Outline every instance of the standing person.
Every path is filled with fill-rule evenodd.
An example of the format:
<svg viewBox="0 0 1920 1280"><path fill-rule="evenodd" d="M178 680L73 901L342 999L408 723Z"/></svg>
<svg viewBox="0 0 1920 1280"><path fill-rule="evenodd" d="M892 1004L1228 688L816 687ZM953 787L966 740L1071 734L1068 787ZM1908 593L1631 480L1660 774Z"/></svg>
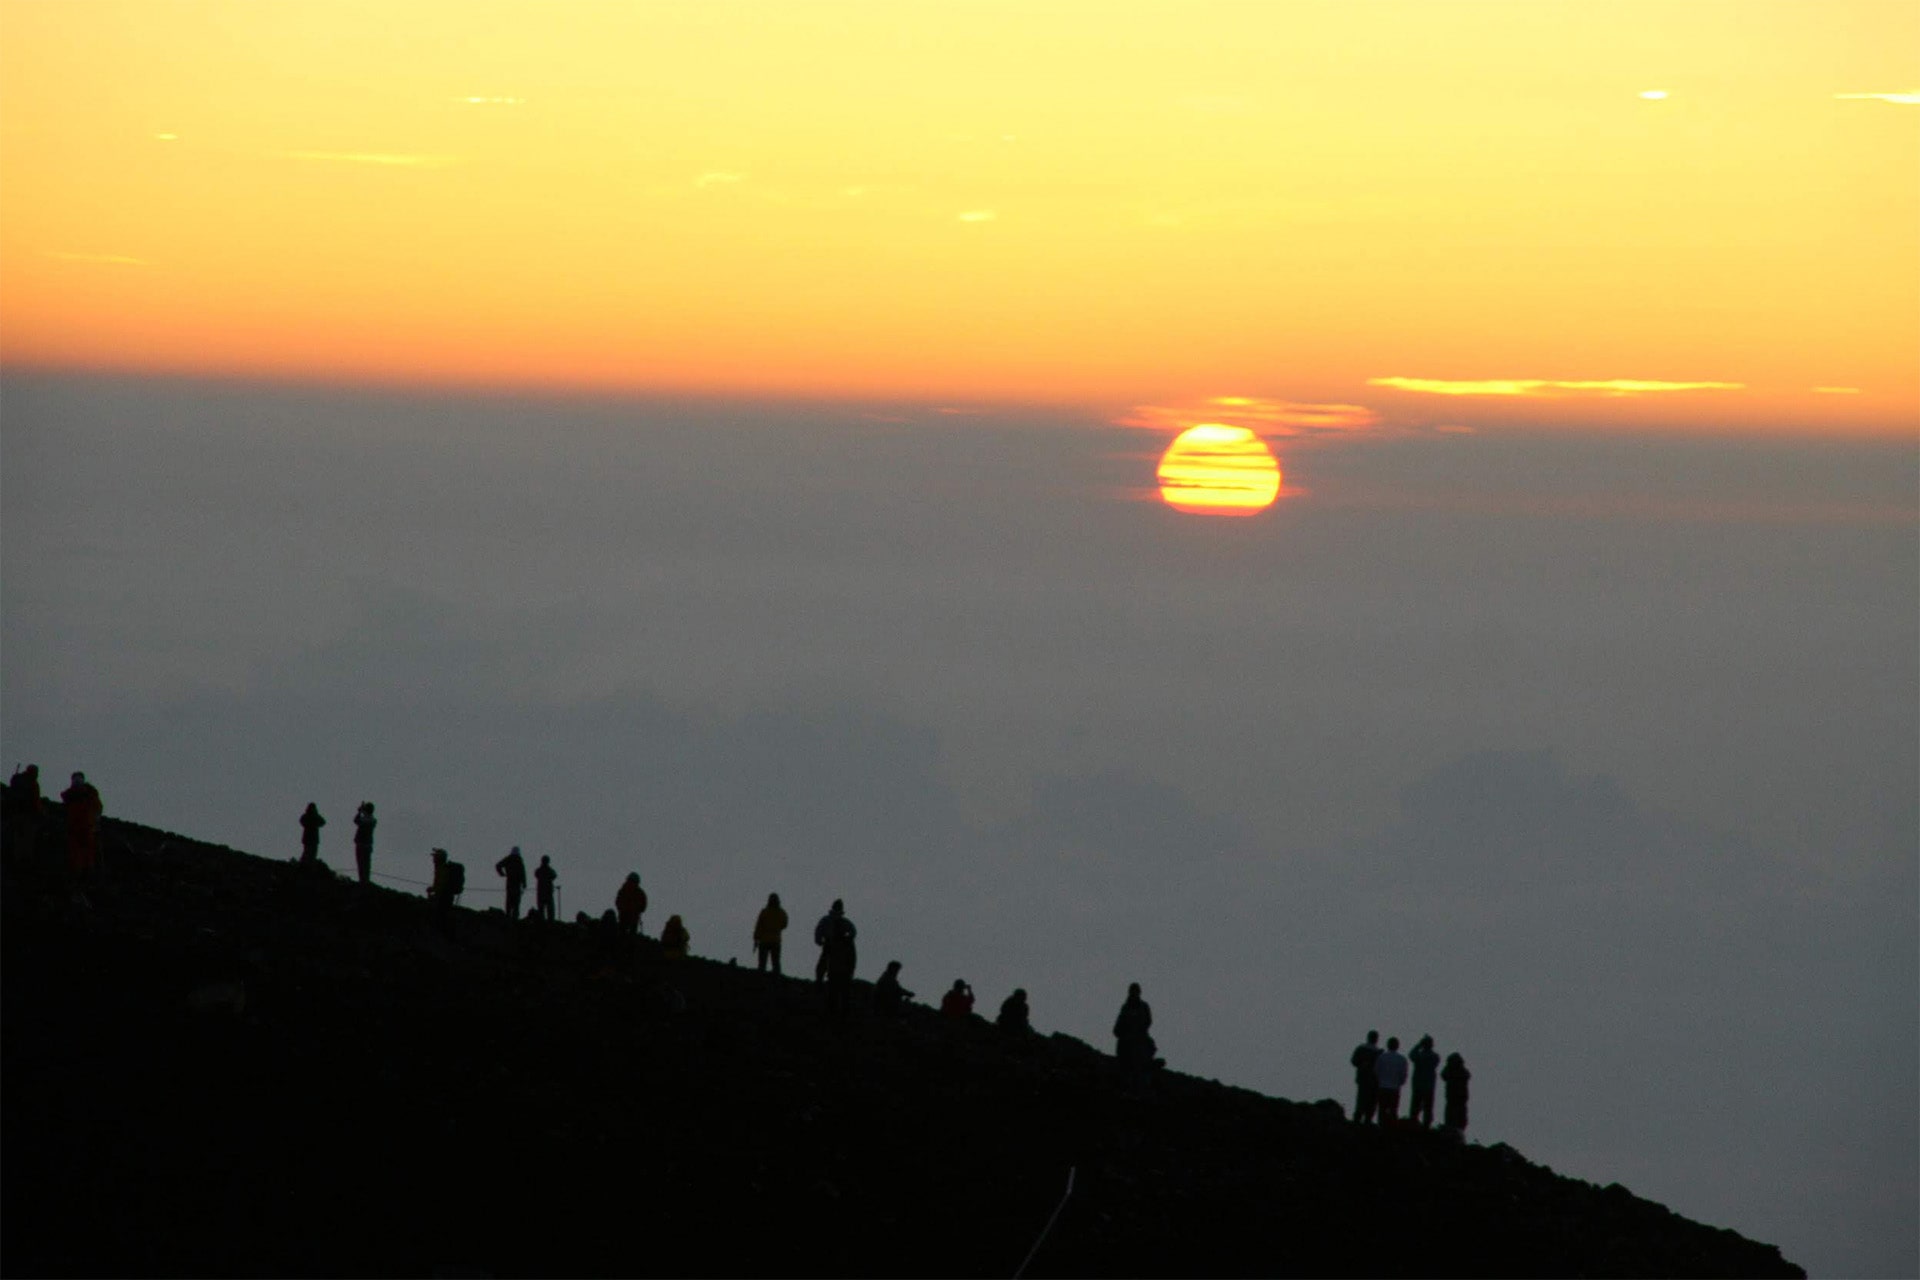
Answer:
<svg viewBox="0 0 1920 1280"><path fill-rule="evenodd" d="M615 906L620 930L626 937L638 936L641 918L648 904L647 896L641 885L638 872L630 872L616 894Z"/></svg>
<svg viewBox="0 0 1920 1280"><path fill-rule="evenodd" d="M671 915L663 929L660 940L664 957L669 960L685 959L690 943L690 935L680 915Z"/></svg>
<svg viewBox="0 0 1920 1280"><path fill-rule="evenodd" d="M1418 1123L1423 1127L1432 1127L1436 1076L1440 1058L1434 1048L1432 1035L1425 1035L1408 1054L1412 1069L1412 1088L1408 1116L1409 1123Z"/></svg>
<svg viewBox="0 0 1920 1280"><path fill-rule="evenodd" d="M1138 1077L1156 1063L1156 1046L1150 1034L1152 1019L1150 1006L1142 997L1140 983L1131 983L1112 1030L1116 1040L1116 1057L1131 1075Z"/></svg>
<svg viewBox="0 0 1920 1280"><path fill-rule="evenodd" d="M1024 989L1018 988L1002 1004L996 1022L1001 1029L1009 1031L1023 1033L1031 1031L1030 1012L1027 993Z"/></svg>
<svg viewBox="0 0 1920 1280"><path fill-rule="evenodd" d="M534 874L536 885L536 914L542 920L550 922L556 920L555 887L557 872L551 867L548 855L542 855L539 865Z"/></svg>
<svg viewBox="0 0 1920 1280"><path fill-rule="evenodd" d="M752 940L756 953L758 970L765 973L770 961L774 975L781 975L781 946L783 933L788 924L788 916L782 907L777 893L770 893L766 906L759 912L753 929Z"/></svg>
<svg viewBox="0 0 1920 1280"><path fill-rule="evenodd" d="M1389 1127L1397 1123L1400 1091L1408 1076L1408 1062L1405 1056L1398 1052L1399 1044L1397 1037L1389 1037L1386 1050L1375 1060L1374 1068L1378 1089L1377 1101L1380 1125Z"/></svg>
<svg viewBox="0 0 1920 1280"><path fill-rule="evenodd" d="M316 804L310 802L300 817L299 822L302 829L300 862L302 866L311 866L317 863L321 828L326 824L326 819L318 812Z"/></svg>
<svg viewBox="0 0 1920 1280"><path fill-rule="evenodd" d="M1355 1123L1364 1124L1374 1122L1377 1107L1378 1085L1374 1069L1376 1062L1382 1051L1378 1046L1379 1036L1378 1030L1369 1030L1364 1043L1356 1047L1350 1057L1350 1064L1354 1067L1357 1092L1353 1119Z"/></svg>
<svg viewBox="0 0 1920 1280"><path fill-rule="evenodd" d="M961 979L956 979L954 985L943 997L940 1011L943 1016L963 1020L970 1016L975 1002L975 998L970 985Z"/></svg>
<svg viewBox="0 0 1920 1280"><path fill-rule="evenodd" d="M9 857L19 864L30 865L34 862L44 807L37 764L29 764L15 770L7 786L5 804L4 842Z"/></svg>
<svg viewBox="0 0 1920 1280"><path fill-rule="evenodd" d="M353 821L355 830L353 840L358 880L363 885L370 881L374 834L377 823L372 802L363 801L356 812Z"/></svg>
<svg viewBox="0 0 1920 1280"><path fill-rule="evenodd" d="M527 882L527 871L520 848L514 845L508 854L496 864L496 872L505 878L505 913L509 923L517 921L520 915L519 907Z"/></svg>
<svg viewBox="0 0 1920 1280"><path fill-rule="evenodd" d="M1443 1120L1443 1128L1455 1134L1462 1134L1468 1125L1469 1082L1471 1075L1460 1053L1455 1052L1448 1055L1439 1077L1445 1086Z"/></svg>
<svg viewBox="0 0 1920 1280"><path fill-rule="evenodd" d="M448 924L455 901L464 888L464 866L451 860L447 850L435 847L431 852L433 871L428 893L436 924L443 927Z"/></svg>
<svg viewBox="0 0 1920 1280"><path fill-rule="evenodd" d="M83 772L76 771L71 776L70 785L62 794L67 829L69 866L76 878L86 879L94 873L98 859L98 830L103 811L103 802L97 789L87 781Z"/></svg>
<svg viewBox="0 0 1920 1280"><path fill-rule="evenodd" d="M835 899L828 913L816 925L815 939L822 951L816 974L824 975L827 987L826 1002L829 1016L843 1019L848 1011L848 995L857 960L856 943L857 929L846 915L843 900Z"/></svg>

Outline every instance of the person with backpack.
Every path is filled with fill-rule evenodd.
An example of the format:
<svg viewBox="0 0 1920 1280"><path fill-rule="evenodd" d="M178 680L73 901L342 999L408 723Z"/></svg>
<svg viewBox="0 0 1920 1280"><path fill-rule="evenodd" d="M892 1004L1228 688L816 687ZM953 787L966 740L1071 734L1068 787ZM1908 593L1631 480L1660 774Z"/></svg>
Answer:
<svg viewBox="0 0 1920 1280"><path fill-rule="evenodd" d="M1023 1034L1032 1031L1027 991L1018 987L1003 1003L995 1023L1002 1030Z"/></svg>
<svg viewBox="0 0 1920 1280"><path fill-rule="evenodd" d="M355 830L353 840L358 880L360 884L368 884L370 880L374 833L377 823L372 802L363 801L356 812L353 821Z"/></svg>
<svg viewBox="0 0 1920 1280"><path fill-rule="evenodd" d="M527 871L520 848L514 845L508 854L496 864L496 873L505 878L505 913L509 923L518 921L520 915L519 908L527 881Z"/></svg>
<svg viewBox="0 0 1920 1280"><path fill-rule="evenodd" d="M317 864L321 828L326 824L326 819L318 812L316 804L310 802L298 820L302 830L300 864L308 868Z"/></svg>
<svg viewBox="0 0 1920 1280"><path fill-rule="evenodd" d="M433 877L428 891L436 923L444 925L450 921L451 912L458 898L464 892L465 866L451 859L448 851L437 847L431 851L433 866Z"/></svg>
<svg viewBox="0 0 1920 1280"><path fill-rule="evenodd" d="M757 958L758 971L765 972L771 962L772 972L777 976L781 975L781 946L783 933L788 924L788 916L781 905L778 893L770 893L766 905L758 915L751 935Z"/></svg>
<svg viewBox="0 0 1920 1280"><path fill-rule="evenodd" d="M638 872L630 872L616 893L615 908L621 933L630 938L638 936L641 918L648 904L647 896L641 885Z"/></svg>
<svg viewBox="0 0 1920 1280"><path fill-rule="evenodd" d="M1354 1123L1363 1124L1374 1122L1378 1102L1378 1084L1374 1069L1375 1062L1382 1052L1378 1045L1379 1035L1378 1030L1369 1030L1364 1043L1356 1047L1350 1057L1350 1065L1354 1068L1357 1093L1353 1117Z"/></svg>
<svg viewBox="0 0 1920 1280"><path fill-rule="evenodd" d="M557 873L551 866L549 857L543 854L534 875L536 886L536 914L542 921L553 922L556 918L555 887Z"/></svg>
<svg viewBox="0 0 1920 1280"><path fill-rule="evenodd" d="M848 997L857 960L856 943L857 929L845 913L844 901L836 899L828 912L817 924L814 937L822 952L816 973L824 977L826 984L826 1007L830 1017L844 1018L848 1011Z"/></svg>

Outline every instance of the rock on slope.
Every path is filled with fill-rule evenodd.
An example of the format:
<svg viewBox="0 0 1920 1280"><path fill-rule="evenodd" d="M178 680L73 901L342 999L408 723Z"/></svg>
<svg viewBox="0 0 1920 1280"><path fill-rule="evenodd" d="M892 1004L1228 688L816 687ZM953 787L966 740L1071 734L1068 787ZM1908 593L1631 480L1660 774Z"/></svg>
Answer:
<svg viewBox="0 0 1920 1280"><path fill-rule="evenodd" d="M1013 1275L1077 1171L1074 1192L1028 1275L1803 1275L1773 1248L1685 1220L1624 1190L1565 1179L1503 1147L1450 1144L1429 1133L1355 1131L1332 1103L1298 1104L1168 1072L1142 1097L1121 1089L1109 1058L1064 1035L1013 1040L981 1022L949 1025L922 1007L888 1024L864 1014L865 983L844 1032L825 1025L813 985L693 959L668 969L644 940L635 962L609 972L590 928L509 926L495 913L459 911L443 936L420 899L110 820L108 878L78 905L44 865L11 863L4 890L4 1163L0 1265L7 1274Z"/></svg>

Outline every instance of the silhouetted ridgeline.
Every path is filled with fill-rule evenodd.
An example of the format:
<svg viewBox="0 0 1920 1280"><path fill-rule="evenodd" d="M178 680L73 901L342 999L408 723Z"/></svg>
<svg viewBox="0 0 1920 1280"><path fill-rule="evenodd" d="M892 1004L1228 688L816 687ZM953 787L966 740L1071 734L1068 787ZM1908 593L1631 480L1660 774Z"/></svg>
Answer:
<svg viewBox="0 0 1920 1280"><path fill-rule="evenodd" d="M1125 1095L1107 1056L1063 1035L1015 1042L981 1021L954 1026L921 1006L894 1024L859 1015L843 1035L824 1024L814 986L693 959L672 972L686 1007L662 993L650 947L632 976L596 972L593 933L575 925L509 928L497 914L457 911L451 939L435 934L425 901L109 819L103 832L108 878L80 907L42 867L10 867L4 893L4 1269L7 1274L1013 1274L1078 1168L1076 1190L1028 1274L1802 1275L1773 1248L1682 1219L1623 1190L1564 1179L1502 1147L1452 1146L1432 1134L1355 1131L1333 1103L1298 1104L1168 1072L1146 1098ZM811 949L796 935L788 967L811 975Z"/></svg>

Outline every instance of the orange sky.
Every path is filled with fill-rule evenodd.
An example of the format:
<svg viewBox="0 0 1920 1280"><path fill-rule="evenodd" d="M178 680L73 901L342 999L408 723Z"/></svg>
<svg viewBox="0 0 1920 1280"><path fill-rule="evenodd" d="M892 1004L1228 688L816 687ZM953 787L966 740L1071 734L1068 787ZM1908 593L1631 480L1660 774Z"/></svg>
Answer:
<svg viewBox="0 0 1920 1280"><path fill-rule="evenodd" d="M12 364L748 393L1041 401L1112 408L1234 395L1368 407L1390 423L1589 422L1912 431L1920 420L1920 5L1909 3L1561 3L977 4L613 3L0 3L0 359Z"/></svg>

